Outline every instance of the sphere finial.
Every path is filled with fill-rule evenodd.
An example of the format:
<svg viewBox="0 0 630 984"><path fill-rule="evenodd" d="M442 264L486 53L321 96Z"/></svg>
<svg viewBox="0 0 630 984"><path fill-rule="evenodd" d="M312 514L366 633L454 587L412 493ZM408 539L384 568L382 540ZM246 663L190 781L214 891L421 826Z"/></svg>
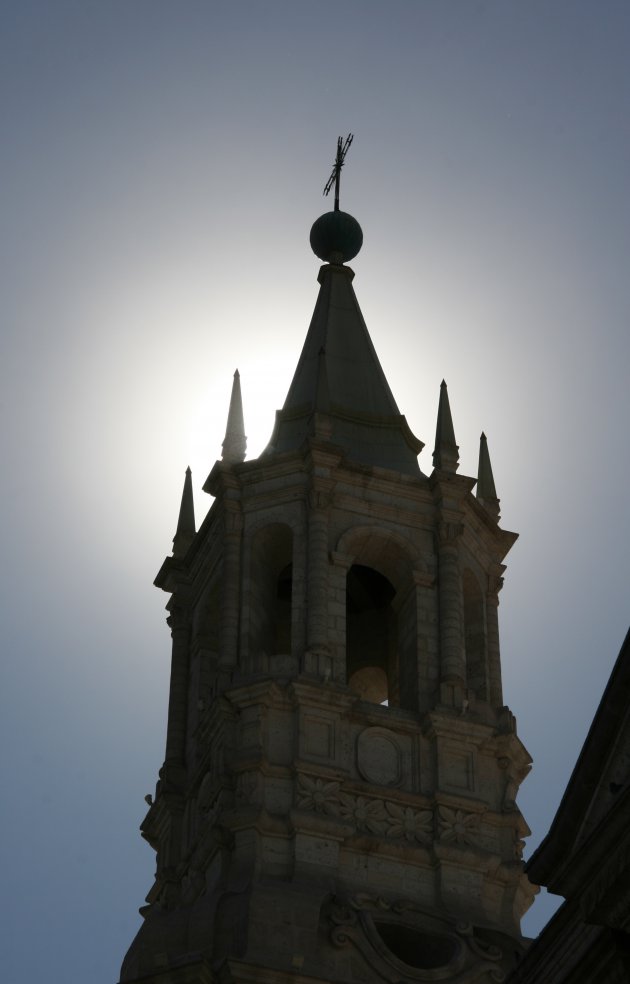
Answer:
<svg viewBox="0 0 630 984"><path fill-rule="evenodd" d="M316 256L325 262L336 264L342 264L354 258L360 250L363 242L363 233L358 221L348 213L341 211L332 211L324 214L316 220L311 229L310 236L310 244Z"/></svg>
<svg viewBox="0 0 630 984"><path fill-rule="evenodd" d="M336 156L331 174L325 186L323 193L326 197L334 186L335 190L334 211L323 214L312 226L310 237L311 248L318 257L328 263L341 264L354 258L360 250L363 242L363 235L360 225L353 216L339 209L340 176L347 152L353 140L351 132L343 142L342 137L338 138Z"/></svg>

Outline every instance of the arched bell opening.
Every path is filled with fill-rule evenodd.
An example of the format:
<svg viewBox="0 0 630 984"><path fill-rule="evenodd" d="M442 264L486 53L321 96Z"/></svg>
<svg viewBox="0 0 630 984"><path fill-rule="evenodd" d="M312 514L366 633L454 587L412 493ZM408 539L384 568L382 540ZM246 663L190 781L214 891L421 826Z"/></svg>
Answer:
<svg viewBox="0 0 630 984"><path fill-rule="evenodd" d="M397 590L383 574L373 568L359 564L353 564L349 569L346 580L346 671L348 685L358 692L363 699L376 703L398 704L397 629L397 617L392 604Z"/></svg>
<svg viewBox="0 0 630 984"><path fill-rule="evenodd" d="M293 545L293 535L291 529L283 524L271 524L258 531L252 542L250 582L250 604L249 649L257 669L265 672L273 668L281 668L282 657L288 662L291 653L292 595L293 569L292 561Z"/></svg>
<svg viewBox="0 0 630 984"><path fill-rule="evenodd" d="M476 698L484 701L488 699L487 656L486 647L485 608L482 590L476 577L469 568L464 570L462 581L463 592L464 624L467 687L473 691Z"/></svg>
<svg viewBox="0 0 630 984"><path fill-rule="evenodd" d="M293 567L292 563L288 563L279 573L276 582L275 603L274 634L272 649L274 653L289 654L291 650L291 626Z"/></svg>

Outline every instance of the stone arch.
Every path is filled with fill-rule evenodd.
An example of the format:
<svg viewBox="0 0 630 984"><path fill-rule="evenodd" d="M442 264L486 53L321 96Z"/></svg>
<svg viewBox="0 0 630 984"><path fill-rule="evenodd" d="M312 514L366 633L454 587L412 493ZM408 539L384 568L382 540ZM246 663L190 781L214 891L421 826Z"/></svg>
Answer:
<svg viewBox="0 0 630 984"><path fill-rule="evenodd" d="M380 526L365 525L352 527L344 532L339 538L336 549L340 553L352 558L354 563L375 567L396 586L397 590L411 583L411 569L426 571L427 565L424 559L408 540L397 532Z"/></svg>
<svg viewBox="0 0 630 984"><path fill-rule="evenodd" d="M249 590L249 651L253 658L255 666L259 671L268 671L273 668L279 668L283 658L288 661L291 653L291 643L293 568L293 530L287 523L272 522L258 527L250 541Z"/></svg>
<svg viewBox="0 0 630 984"><path fill-rule="evenodd" d="M488 684L485 603L482 588L476 576L470 568L466 567L462 575L462 586L464 621L464 632L466 663L466 676L467 686L474 694L477 699L488 700Z"/></svg>
<svg viewBox="0 0 630 984"><path fill-rule="evenodd" d="M397 619L391 603L397 592L389 580L375 568L360 564L354 564L348 570L346 580L346 675L348 684L359 693L362 698L377 703L393 701L397 686L396 667Z"/></svg>
<svg viewBox="0 0 630 984"><path fill-rule="evenodd" d="M346 588L345 659L346 681L365 700L413 708L417 691L416 625L415 595L413 591L413 568L420 562L416 552L401 535L382 527L363 526L350 528L338 539L338 556L344 556L346 569Z"/></svg>

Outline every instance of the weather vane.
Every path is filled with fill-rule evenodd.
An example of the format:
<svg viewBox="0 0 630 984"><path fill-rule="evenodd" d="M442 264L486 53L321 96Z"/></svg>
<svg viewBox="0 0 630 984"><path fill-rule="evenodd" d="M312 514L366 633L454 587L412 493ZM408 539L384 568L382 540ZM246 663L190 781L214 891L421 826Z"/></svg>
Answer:
<svg viewBox="0 0 630 984"><path fill-rule="evenodd" d="M338 139L336 157L333 166L332 172L326 184L323 194L327 196L331 190L334 184L335 190L334 211L339 211L339 198L340 176L347 152L353 140L353 134L349 134L343 142L341 135Z"/></svg>

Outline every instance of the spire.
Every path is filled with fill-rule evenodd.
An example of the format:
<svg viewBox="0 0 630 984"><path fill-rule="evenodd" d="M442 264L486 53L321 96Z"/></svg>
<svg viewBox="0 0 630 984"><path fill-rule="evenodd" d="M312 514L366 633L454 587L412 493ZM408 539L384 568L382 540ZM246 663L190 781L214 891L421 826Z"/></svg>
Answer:
<svg viewBox="0 0 630 984"><path fill-rule="evenodd" d="M499 506L499 500L496 493L486 435L482 431L480 441L478 472L476 496L479 501L493 517L498 521L500 517Z"/></svg>
<svg viewBox="0 0 630 984"><path fill-rule="evenodd" d="M245 435L239 370L237 369L234 374L226 431L225 437L222 446L222 460L229 464L244 462L247 439Z"/></svg>
<svg viewBox="0 0 630 984"><path fill-rule="evenodd" d="M185 554L196 532L195 526L194 505L192 485L191 468L187 467L185 477L176 533L173 539L173 555L179 557Z"/></svg>
<svg viewBox="0 0 630 984"><path fill-rule="evenodd" d="M322 413L328 413L330 410L330 399L327 370L326 365L326 354L323 345L318 352L318 360L315 403L315 410Z"/></svg>
<svg viewBox="0 0 630 984"><path fill-rule="evenodd" d="M282 410L278 412L274 432L265 453L297 450L315 430L314 411L329 414L331 426L330 441L340 447L350 460L371 466L380 466L416 476L420 475L417 457L424 445L413 434L397 406L371 340L352 285L354 272L340 260L324 264L318 274L320 289L308 333ZM335 241L320 253L346 258L344 242Z"/></svg>
<svg viewBox="0 0 630 984"><path fill-rule="evenodd" d="M440 391L434 452L433 457L434 468L453 473L457 471L459 458L449 401L446 380L442 380Z"/></svg>
<svg viewBox="0 0 630 984"><path fill-rule="evenodd" d="M335 187L335 210L319 217L311 227L310 240L312 250L324 263L318 274L320 290L307 336L282 410L277 413L274 431L264 454L298 450L310 437L324 438L339 449L349 460L363 465L381 467L416 476L421 475L417 458L424 445L412 433L404 417L399 411L375 352L352 285L354 272L345 264L359 254L364 235L356 218L339 209L339 181L346 154L353 138L350 133L345 142L339 137L335 163L324 193Z"/></svg>

